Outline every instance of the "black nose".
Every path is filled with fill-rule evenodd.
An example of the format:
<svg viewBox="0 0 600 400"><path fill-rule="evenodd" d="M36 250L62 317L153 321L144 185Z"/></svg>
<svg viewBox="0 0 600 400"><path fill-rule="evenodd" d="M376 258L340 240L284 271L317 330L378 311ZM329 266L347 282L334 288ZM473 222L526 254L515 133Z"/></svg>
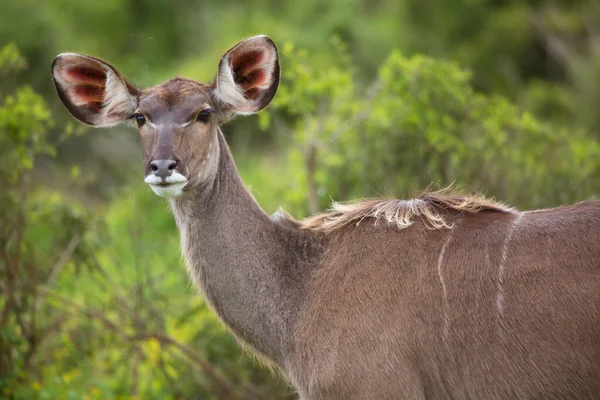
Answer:
<svg viewBox="0 0 600 400"><path fill-rule="evenodd" d="M157 176L163 179L171 175L173 171L177 166L177 161L173 160L155 160L150 163L150 168L152 171L153 175Z"/></svg>

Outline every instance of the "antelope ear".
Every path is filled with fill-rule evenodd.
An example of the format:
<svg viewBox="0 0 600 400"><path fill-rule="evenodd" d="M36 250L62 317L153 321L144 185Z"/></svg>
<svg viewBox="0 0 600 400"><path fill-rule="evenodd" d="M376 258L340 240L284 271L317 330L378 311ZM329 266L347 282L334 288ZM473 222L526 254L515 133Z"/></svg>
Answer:
<svg viewBox="0 0 600 400"><path fill-rule="evenodd" d="M53 80L59 97L70 113L77 119L86 124L96 126L105 126L112 125L130 118L137 107L137 100L138 90L124 80L118 72L109 64L96 58L76 53L64 53L57 56L52 65Z"/></svg>
<svg viewBox="0 0 600 400"><path fill-rule="evenodd" d="M277 47L269 37L263 35L252 37L242 41L226 52L220 62L217 76L215 81L214 98L230 110L239 114L252 114L266 107L271 101L275 95L279 84L280 72Z"/></svg>

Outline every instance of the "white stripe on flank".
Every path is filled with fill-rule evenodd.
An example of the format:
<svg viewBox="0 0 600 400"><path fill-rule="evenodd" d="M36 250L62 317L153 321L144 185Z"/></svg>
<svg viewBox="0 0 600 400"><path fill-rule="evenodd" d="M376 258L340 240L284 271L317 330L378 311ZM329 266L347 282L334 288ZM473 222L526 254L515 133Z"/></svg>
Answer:
<svg viewBox="0 0 600 400"><path fill-rule="evenodd" d="M443 245L440 253L438 258L437 269L438 274L439 278L442 288L444 299L444 337L447 337L448 333L449 326L448 303L447 294L447 290L443 276L442 269L442 264L447 246L452 238L452 231L450 231L448 237Z"/></svg>
<svg viewBox="0 0 600 400"><path fill-rule="evenodd" d="M504 271L506 266L508 255L508 247L516 229L520 222L523 216L523 213L520 213L513 221L511 225L510 229L504 241L502 251L499 269L498 273L497 286L498 291L497 296L497 308L501 316L503 312L504 294L503 284L504 282Z"/></svg>

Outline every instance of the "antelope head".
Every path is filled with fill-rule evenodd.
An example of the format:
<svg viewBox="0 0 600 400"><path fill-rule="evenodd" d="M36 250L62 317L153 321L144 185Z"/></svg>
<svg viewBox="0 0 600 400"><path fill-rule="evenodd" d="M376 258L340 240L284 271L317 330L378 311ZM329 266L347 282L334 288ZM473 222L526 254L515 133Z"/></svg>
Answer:
<svg viewBox="0 0 600 400"><path fill-rule="evenodd" d="M266 36L255 36L242 41L226 52L221 59L214 82L207 84L180 78L171 79L149 89L139 90L131 84L111 65L97 58L81 54L67 53L58 55L52 65L53 78L59 97L71 114L81 122L98 128L130 121L138 127L142 144L145 168L145 181L157 195L164 197L176 197L197 186L209 181L217 173L219 152L217 137L219 126L237 114L246 115L254 113L266 107L272 100L278 88L280 72L277 48L271 39Z"/></svg>

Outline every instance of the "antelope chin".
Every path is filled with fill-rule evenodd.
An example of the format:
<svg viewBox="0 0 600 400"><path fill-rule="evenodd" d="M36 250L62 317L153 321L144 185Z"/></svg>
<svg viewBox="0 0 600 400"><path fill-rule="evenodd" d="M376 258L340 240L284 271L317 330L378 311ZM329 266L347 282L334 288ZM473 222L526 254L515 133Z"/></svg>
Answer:
<svg viewBox="0 0 600 400"><path fill-rule="evenodd" d="M156 195L166 198L170 198L177 197L181 195L183 191L183 189L187 183L187 181L185 182L169 184L149 184L150 187Z"/></svg>

